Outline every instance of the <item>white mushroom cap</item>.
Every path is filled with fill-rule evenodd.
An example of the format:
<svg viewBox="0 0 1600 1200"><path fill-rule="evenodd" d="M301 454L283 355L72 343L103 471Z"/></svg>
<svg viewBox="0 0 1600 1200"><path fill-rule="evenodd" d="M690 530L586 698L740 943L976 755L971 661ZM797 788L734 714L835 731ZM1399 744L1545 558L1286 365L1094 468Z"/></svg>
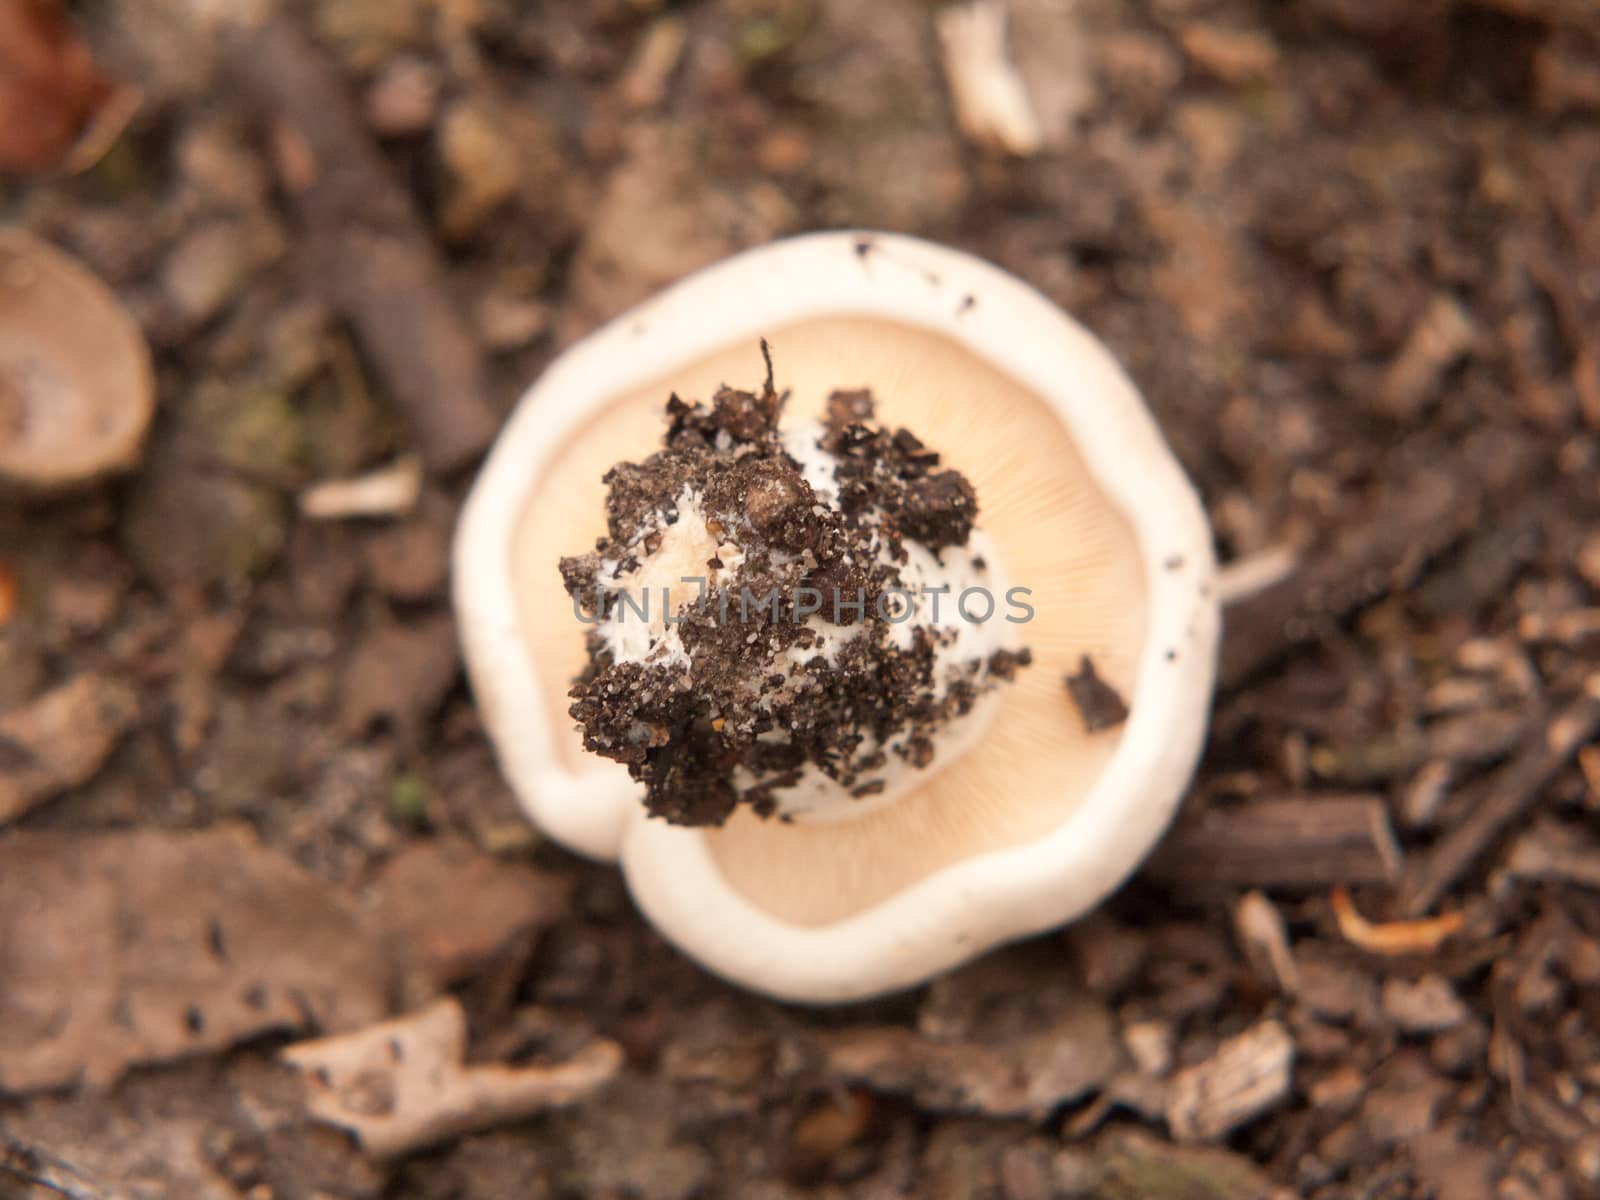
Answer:
<svg viewBox="0 0 1600 1200"><path fill-rule="evenodd" d="M1059 925L1097 904L1131 872L1168 825L1200 753L1210 703L1219 623L1210 532L1197 498L1132 384L1101 343L1032 288L977 258L899 235L823 232L752 250L694 275L565 351L526 394L495 447L462 514L455 550L455 599L471 679L504 770L530 817L556 841L596 859L619 859L637 903L666 936L714 971L751 988L794 1001L848 1001L913 985L995 945ZM616 461L646 457L658 444L666 394L706 399L718 384L758 381L760 338L769 339L796 421L812 418L831 389L870 386L885 424L908 426L976 486L982 526L1000 547L1012 585L1030 587L1035 620L1016 627L1035 660L1010 686L982 742L903 801L852 820L788 824L740 810L723 828L684 828L646 818L639 786L619 764L586 755L566 711L565 690L585 660L584 639L555 567L560 554L581 551L603 527L603 472ZM1062 683L1084 655L1129 704L1125 723L1089 734Z"/></svg>
<svg viewBox="0 0 1600 1200"><path fill-rule="evenodd" d="M150 353L140 328L109 288L77 260L19 229L0 230L0 480L32 489L66 487L134 464L153 414L156 394Z"/></svg>

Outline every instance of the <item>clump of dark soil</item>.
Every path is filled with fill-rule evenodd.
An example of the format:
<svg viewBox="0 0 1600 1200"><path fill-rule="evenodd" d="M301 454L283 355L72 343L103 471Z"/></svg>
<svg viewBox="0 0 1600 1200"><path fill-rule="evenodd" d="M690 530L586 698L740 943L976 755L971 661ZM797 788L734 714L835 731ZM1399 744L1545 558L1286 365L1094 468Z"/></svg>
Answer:
<svg viewBox="0 0 1600 1200"><path fill-rule="evenodd" d="M586 749L624 763L646 786L649 812L682 825L720 825L741 802L771 816L781 793L812 767L858 798L881 793L892 757L922 769L934 762L936 733L970 713L978 697L1015 673L1024 660L1011 654L995 667L977 657L954 673L940 668L936 650L950 636L934 627L913 626L906 645L893 639L908 538L936 551L966 544L978 510L975 489L908 430L879 427L869 391L834 392L814 445L834 459L837 494L818 494L786 447L778 425L784 399L774 386L769 375L759 392L720 387L709 404L669 398L664 448L641 463L622 463L608 472L607 531L592 553L561 561L563 582L598 624L647 619L649 602L667 603L656 587L630 588L627 579L664 543L689 503L718 547L705 561L703 593L675 613L641 661L619 656L600 624L589 633L590 664L570 692Z"/></svg>

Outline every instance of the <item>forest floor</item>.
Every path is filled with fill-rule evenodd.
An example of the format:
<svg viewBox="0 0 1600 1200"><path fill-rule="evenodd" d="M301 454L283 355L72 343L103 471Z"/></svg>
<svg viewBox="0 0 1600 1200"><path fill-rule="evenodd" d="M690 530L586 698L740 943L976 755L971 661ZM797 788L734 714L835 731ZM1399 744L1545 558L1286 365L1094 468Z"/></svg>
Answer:
<svg viewBox="0 0 1600 1200"><path fill-rule="evenodd" d="M0 910L0 1196L28 1195L24 1172L88 1196L194 1198L873 1197L1149 1200L1272 1197L1542 1200L1600 1195L1600 599L1600 26L1589 0L1009 0L1012 46L1043 123L1038 153L1009 157L964 138L949 100L932 6L913 0L542 0L321 0L296 18L334 100L298 83L296 57L229 40L201 0L85 0L76 16L100 64L144 93L134 120L97 166L76 176L0 184L0 216L72 251L118 292L156 348L161 410L133 472L47 504L0 502ZM1212 738L1167 847L1098 913L891 1000L818 1012L765 1001L716 980L666 945L632 906L618 873L539 841L501 779L462 676L445 583L451 526L486 434L561 346L696 266L787 233L839 225L907 231L976 252L1032 282L1106 340L1139 383L1208 506L1223 559L1286 549L1300 562L1291 578L1229 611ZM466 1011L470 1063L599 1064L574 1103L383 1160L309 1112L305 1082L279 1054L302 1037L423 1010L448 994ZM429 463L419 500L386 516L328 522L298 511L307 486L381 467L417 447ZM340 235L368 198L439 295L407 305ZM297 176L296 122L305 142L349 150L340 191ZM419 367L401 328L447 339Z"/></svg>

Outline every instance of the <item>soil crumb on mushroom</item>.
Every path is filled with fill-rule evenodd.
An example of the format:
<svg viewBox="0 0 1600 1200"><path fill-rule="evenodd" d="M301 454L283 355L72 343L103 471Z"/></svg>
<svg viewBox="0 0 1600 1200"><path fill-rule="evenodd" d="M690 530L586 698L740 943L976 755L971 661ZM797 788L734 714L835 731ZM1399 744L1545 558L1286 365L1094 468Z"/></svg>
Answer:
<svg viewBox="0 0 1600 1200"><path fill-rule="evenodd" d="M1089 656L1082 655L1078 673L1066 676L1065 684L1071 699L1078 710L1086 732L1093 733L1116 727L1127 719L1129 711L1124 700L1116 690L1099 677Z"/></svg>
<svg viewBox="0 0 1600 1200"><path fill-rule="evenodd" d="M925 770L960 754L962 722L1031 660L998 611L979 621L956 603L968 589L995 585L995 548L975 527L979 501L971 484L908 430L878 425L873 394L862 388L832 392L821 423L779 428L786 395L776 390L769 357L766 382L755 392L721 386L708 402L668 399L665 447L642 462L618 464L605 475L607 530L590 553L561 560L562 578L588 628L589 662L569 694L587 750L624 763L645 786L649 813L683 825L720 825L742 803L762 815L792 816L892 797Z"/></svg>

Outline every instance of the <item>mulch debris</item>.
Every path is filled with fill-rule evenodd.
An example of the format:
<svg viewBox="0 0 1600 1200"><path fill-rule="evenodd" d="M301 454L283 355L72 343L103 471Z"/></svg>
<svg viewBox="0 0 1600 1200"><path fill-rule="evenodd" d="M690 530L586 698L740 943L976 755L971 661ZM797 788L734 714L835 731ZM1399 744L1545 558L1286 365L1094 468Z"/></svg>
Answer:
<svg viewBox="0 0 1600 1200"><path fill-rule="evenodd" d="M135 313L156 352L162 407L138 471L42 504L0 497L0 1195L26 1178L87 1197L893 1197L1565 1200L1600 1194L1600 892L1596 885L1600 469L1600 23L1589 0L1185 0L1133 8L1006 0L1009 57L1040 118L1026 155L967 140L953 118L933 12L911 0L544 4L329 0L250 32L213 28L223 6L157 0L75 7L82 45L48 0L32 0L57 49L0 47L0 104L51 117L51 127L4 121L0 214L81 257ZM835 1010L796 1010L738 993L681 958L636 914L615 872L546 847L517 815L458 673L445 579L449 524L472 464L517 395L563 345L689 269L781 234L830 225L900 228L978 252L1030 281L1104 337L1138 382L1205 500L1223 560L1295 561L1296 570L1229 608L1211 740L1185 809L1163 849L1102 911L903 996ZM439 1063L463 1080L554 1070L596 1045L606 1086L559 1109L465 1102L421 1121L429 1153L383 1160L311 1114L316 1090L280 1057L286 1046L433 1012L458 1003ZM367 477L416 453L401 501L317 522L295 504L317 484ZM113 80L144 95L84 150Z"/></svg>

